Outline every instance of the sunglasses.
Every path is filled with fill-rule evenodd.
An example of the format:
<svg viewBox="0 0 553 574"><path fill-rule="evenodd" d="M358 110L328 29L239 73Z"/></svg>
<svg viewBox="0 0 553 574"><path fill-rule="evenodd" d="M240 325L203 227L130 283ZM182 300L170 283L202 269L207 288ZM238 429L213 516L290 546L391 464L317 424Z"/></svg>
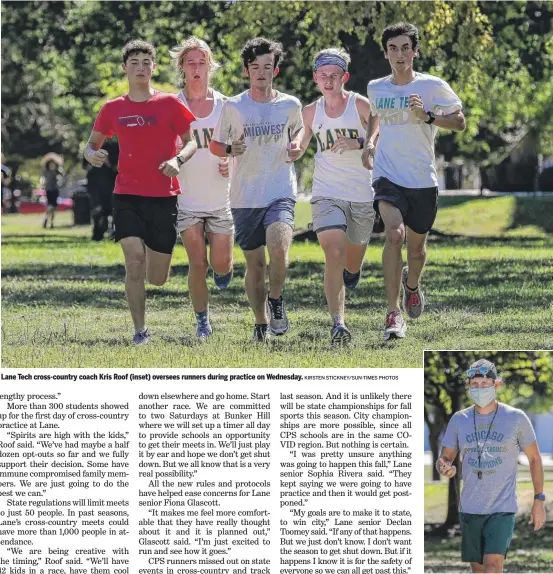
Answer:
<svg viewBox="0 0 553 574"><path fill-rule="evenodd" d="M479 376L486 376L492 369L489 367L483 365L476 368L467 369L466 374L469 379L472 378Z"/></svg>

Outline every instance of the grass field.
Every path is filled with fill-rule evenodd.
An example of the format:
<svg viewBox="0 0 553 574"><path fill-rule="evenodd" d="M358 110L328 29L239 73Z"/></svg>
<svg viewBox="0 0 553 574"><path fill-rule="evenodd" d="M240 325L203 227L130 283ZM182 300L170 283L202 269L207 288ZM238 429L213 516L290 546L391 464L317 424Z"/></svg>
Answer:
<svg viewBox="0 0 553 574"><path fill-rule="evenodd" d="M186 256L182 246L176 246L171 280L162 288L147 288L147 322L154 334L151 346L135 348L130 344L132 325L124 297L124 266L119 246L110 242L92 243L88 227L70 227L71 214L58 215L56 230L42 230L39 216L3 216L2 221L2 366L7 367L371 367L420 367L423 349L547 349L553 347L552 311L553 237L553 198L525 198L505 197L489 199L443 198L435 228L443 233L463 236L431 238L424 283L428 301L427 312L416 322L410 321L406 341L382 342L385 307L381 262L382 238L375 238L368 249L360 287L347 296L346 318L355 338L348 349L329 349L330 324L322 287L323 253L317 244L293 243L290 270L285 295L292 326L289 335L273 340L267 348L252 347L250 342L253 320L243 289L244 259L239 249L235 249L235 279L228 290L217 293L210 276L211 314L215 333L204 346L195 341L193 314L188 297ZM303 227L309 220L309 204L297 204L297 227Z"/></svg>
<svg viewBox="0 0 553 574"><path fill-rule="evenodd" d="M549 519L540 531L534 532L532 526L528 524L530 510L533 500L533 486L531 482L517 483L517 496L519 507L513 540L504 568L504 572L549 573L553 572L553 520ZM449 537L433 537L425 534L425 572L470 572L470 565L461 562L461 540L458 530L454 530ZM447 483L427 483L425 487L425 524L430 525L441 524L445 520L447 493ZM553 494L553 480L545 481L544 492ZM550 501L546 506L547 516L552 517L553 505Z"/></svg>

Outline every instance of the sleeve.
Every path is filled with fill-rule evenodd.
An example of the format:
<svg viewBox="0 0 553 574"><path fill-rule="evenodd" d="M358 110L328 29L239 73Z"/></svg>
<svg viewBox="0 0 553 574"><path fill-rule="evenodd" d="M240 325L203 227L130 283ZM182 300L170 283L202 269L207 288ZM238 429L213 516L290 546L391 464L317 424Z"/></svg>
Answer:
<svg viewBox="0 0 553 574"><path fill-rule="evenodd" d="M444 447L459 450L458 429L458 418L455 413L450 420L445 433L441 441L441 446Z"/></svg>
<svg viewBox="0 0 553 574"><path fill-rule="evenodd" d="M522 450L536 441L536 436L532 425L528 417L525 413L521 411L520 413L517 434L517 440L519 444Z"/></svg>
<svg viewBox="0 0 553 574"><path fill-rule="evenodd" d="M304 127L303 120L301 104L298 99L298 101L296 101L296 105L292 111L290 115L290 134L292 137L295 135Z"/></svg>
<svg viewBox="0 0 553 574"><path fill-rule="evenodd" d="M462 109L462 102L449 85L448 83L440 79L434 87L432 98L432 110L439 115L448 115Z"/></svg>
<svg viewBox="0 0 553 574"><path fill-rule="evenodd" d="M371 84L370 82L367 86L367 95L370 105L371 111L371 115L376 115L377 111L376 112L376 107L374 99L374 95L371 89Z"/></svg>
<svg viewBox="0 0 553 574"><path fill-rule="evenodd" d="M101 132L105 137L110 138L114 135L115 131L114 129L112 115L109 103L105 103L101 108L96 119L93 127L93 131Z"/></svg>
<svg viewBox="0 0 553 574"><path fill-rule="evenodd" d="M233 108L227 100L222 107L221 112L212 137L213 140L220 143L230 144L236 137L233 131L233 123L232 119L233 113Z"/></svg>
<svg viewBox="0 0 553 574"><path fill-rule="evenodd" d="M173 128L175 132L179 135L189 132L191 123L195 121L196 117L192 113L177 96L171 99L175 102L175 110L173 120Z"/></svg>

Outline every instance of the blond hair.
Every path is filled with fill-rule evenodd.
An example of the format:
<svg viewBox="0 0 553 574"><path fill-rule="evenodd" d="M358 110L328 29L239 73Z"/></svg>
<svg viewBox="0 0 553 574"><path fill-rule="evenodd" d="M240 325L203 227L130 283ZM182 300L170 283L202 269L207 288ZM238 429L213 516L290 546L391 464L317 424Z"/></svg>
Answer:
<svg viewBox="0 0 553 574"><path fill-rule="evenodd" d="M185 81L185 75L183 69L184 60L187 53L193 50L199 50L206 54L209 71L209 78L221 65L215 61L211 50L206 42L194 36L191 36L183 41L182 43L171 50L169 52L172 58L172 61L183 82Z"/></svg>

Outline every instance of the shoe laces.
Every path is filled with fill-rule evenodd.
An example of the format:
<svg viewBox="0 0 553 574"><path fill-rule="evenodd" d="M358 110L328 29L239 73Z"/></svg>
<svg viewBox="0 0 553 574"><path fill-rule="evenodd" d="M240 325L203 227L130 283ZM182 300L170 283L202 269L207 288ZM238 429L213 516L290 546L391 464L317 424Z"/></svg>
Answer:
<svg viewBox="0 0 553 574"><path fill-rule="evenodd" d="M389 327L396 326L399 321L398 322L399 312L396 310L389 312L386 318L386 326Z"/></svg>
<svg viewBox="0 0 553 574"><path fill-rule="evenodd" d="M283 303L282 299L279 299L275 301L274 302L270 301L270 304L273 315L275 319L280 320L283 318Z"/></svg>

